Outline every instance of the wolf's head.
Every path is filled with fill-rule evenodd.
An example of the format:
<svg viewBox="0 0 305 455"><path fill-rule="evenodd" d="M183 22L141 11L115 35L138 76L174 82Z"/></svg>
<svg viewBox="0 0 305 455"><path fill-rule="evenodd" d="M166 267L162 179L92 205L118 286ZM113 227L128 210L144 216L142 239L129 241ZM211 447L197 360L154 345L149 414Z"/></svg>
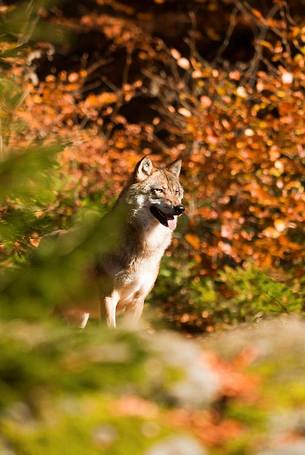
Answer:
<svg viewBox="0 0 305 455"><path fill-rule="evenodd" d="M167 167L163 169L155 168L149 157L143 157L137 164L133 173L130 186L126 190L125 195L127 202L133 206L134 213L139 215L147 220L156 220L173 231L177 223L177 217L184 212L184 207L182 203L183 193L183 189L179 181L179 176L181 168L181 160L177 160Z"/></svg>

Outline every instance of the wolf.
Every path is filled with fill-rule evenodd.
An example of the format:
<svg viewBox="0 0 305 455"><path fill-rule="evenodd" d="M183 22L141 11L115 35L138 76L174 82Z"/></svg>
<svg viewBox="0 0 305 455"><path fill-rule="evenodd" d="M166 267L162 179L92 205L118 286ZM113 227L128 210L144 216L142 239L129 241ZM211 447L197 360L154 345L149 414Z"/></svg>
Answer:
<svg viewBox="0 0 305 455"><path fill-rule="evenodd" d="M177 160L165 168L156 168L149 157L145 156L136 165L126 185L122 191L112 209L105 217L103 233L107 249L97 256L95 270L100 293L100 316L106 319L108 327L116 327L116 314L128 313L131 320L136 324L141 316L145 299L153 287L159 272L161 258L171 242L173 232L177 224L177 218L184 212L183 197L183 189L179 181L181 166L181 160ZM86 326L89 316L89 312L83 316L82 327Z"/></svg>

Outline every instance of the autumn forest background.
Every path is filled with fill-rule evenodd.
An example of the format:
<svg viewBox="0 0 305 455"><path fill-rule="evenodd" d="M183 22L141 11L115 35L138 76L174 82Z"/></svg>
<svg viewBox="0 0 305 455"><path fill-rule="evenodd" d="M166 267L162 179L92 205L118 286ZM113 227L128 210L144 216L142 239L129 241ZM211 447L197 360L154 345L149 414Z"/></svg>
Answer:
<svg viewBox="0 0 305 455"><path fill-rule="evenodd" d="M301 0L144 0L109 0L53 1L33 0L24 2L4 1L0 6L0 436L0 453L8 455L64 454L155 455L296 455L305 453L305 330L304 315L305 289L305 143L305 2ZM101 220L114 201L135 164L145 154L150 154L155 163L166 164L177 158L183 158L182 182L185 189L186 214L181 218L172 245L163 260L158 280L147 302L141 327L136 332L124 326L114 331L93 320L83 332L60 316L56 308L76 306L95 298L94 276L88 273L97 252L106 248ZM68 230L66 235L53 235L59 230Z"/></svg>

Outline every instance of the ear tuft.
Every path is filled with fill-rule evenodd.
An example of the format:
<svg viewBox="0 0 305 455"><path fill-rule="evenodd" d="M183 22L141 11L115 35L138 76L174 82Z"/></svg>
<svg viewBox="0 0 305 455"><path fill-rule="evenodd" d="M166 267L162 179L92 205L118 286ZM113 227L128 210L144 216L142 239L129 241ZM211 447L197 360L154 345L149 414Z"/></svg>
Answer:
<svg viewBox="0 0 305 455"><path fill-rule="evenodd" d="M181 159L179 159L173 162L173 163L169 165L168 170L170 172L176 176L178 178L180 174L182 162Z"/></svg>
<svg viewBox="0 0 305 455"><path fill-rule="evenodd" d="M139 181L143 181L153 173L153 165L151 160L146 156L140 160L137 164L135 170L135 175L137 180Z"/></svg>

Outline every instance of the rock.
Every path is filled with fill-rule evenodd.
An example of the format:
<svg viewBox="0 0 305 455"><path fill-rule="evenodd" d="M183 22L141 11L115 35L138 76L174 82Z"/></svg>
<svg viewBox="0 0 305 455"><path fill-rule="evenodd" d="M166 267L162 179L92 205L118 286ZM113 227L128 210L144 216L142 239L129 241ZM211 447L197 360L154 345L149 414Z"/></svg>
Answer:
<svg viewBox="0 0 305 455"><path fill-rule="evenodd" d="M198 443L196 439L186 436L174 436L167 439L163 440L155 445L143 454L145 455L206 455L207 451Z"/></svg>
<svg viewBox="0 0 305 455"><path fill-rule="evenodd" d="M274 448L270 448L259 452L255 455L304 455L305 453L305 441L304 439L301 441L297 441L292 443L286 444L280 447Z"/></svg>
<svg viewBox="0 0 305 455"><path fill-rule="evenodd" d="M104 425L95 429L93 433L93 439L94 441L98 446L107 447L111 445L117 440L118 436L117 431L113 426L109 425Z"/></svg>
<svg viewBox="0 0 305 455"><path fill-rule="evenodd" d="M186 340L177 335L169 333L164 333L155 338L152 342L152 347L153 351L157 351L159 358L161 357L167 366L181 371L181 379L179 376L175 381L165 383L165 391L169 396L173 400L182 406L194 408L209 405L215 398L219 389L219 379L216 374L203 358L203 353L201 347L190 340Z"/></svg>

